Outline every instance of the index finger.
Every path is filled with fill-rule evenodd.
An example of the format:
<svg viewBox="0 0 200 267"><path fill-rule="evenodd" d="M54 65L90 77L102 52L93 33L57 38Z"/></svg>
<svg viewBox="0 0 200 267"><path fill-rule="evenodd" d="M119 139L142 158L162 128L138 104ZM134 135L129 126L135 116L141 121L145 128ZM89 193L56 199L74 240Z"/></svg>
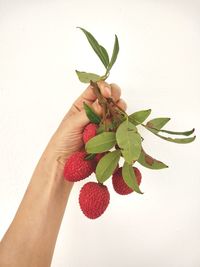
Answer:
<svg viewBox="0 0 200 267"><path fill-rule="evenodd" d="M92 104L96 99L97 98L95 94L94 93L93 89L91 85L89 85L84 91L74 102L70 110L70 112L74 112L81 111L83 108L83 102L86 102L88 104Z"/></svg>

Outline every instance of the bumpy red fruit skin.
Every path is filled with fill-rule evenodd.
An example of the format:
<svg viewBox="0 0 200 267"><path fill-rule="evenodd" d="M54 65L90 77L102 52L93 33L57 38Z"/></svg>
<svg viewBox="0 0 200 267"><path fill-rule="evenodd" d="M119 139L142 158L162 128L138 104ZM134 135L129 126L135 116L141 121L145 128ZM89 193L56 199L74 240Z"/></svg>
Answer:
<svg viewBox="0 0 200 267"><path fill-rule="evenodd" d="M80 151L73 153L67 160L64 169L64 178L69 181L74 182L79 181L86 178L87 177L92 174L92 173L95 169L96 164L94 160L85 160L86 152L82 151Z"/></svg>
<svg viewBox="0 0 200 267"><path fill-rule="evenodd" d="M93 123L89 123L84 129L82 137L83 138L83 142L86 144L89 140L95 136L96 136L98 126L97 125Z"/></svg>
<svg viewBox="0 0 200 267"><path fill-rule="evenodd" d="M91 219L95 219L102 215L106 209L110 201L110 195L107 186L104 185L99 183L93 182L88 182L81 188L79 196L79 201L80 207L85 216Z"/></svg>
<svg viewBox="0 0 200 267"><path fill-rule="evenodd" d="M123 195L127 195L133 192L135 190L133 190L129 187L127 185L124 181L122 175L122 169L121 167L113 174L112 178L112 182L114 190L119 194ZM138 168L134 167L133 168L133 169L135 173L138 184L139 185L140 185L142 177L142 176Z"/></svg>

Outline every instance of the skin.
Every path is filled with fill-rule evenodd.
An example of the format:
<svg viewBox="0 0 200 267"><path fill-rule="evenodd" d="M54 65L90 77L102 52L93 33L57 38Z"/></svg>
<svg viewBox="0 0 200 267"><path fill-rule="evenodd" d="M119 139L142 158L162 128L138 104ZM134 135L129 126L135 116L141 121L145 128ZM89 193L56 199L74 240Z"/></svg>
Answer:
<svg viewBox="0 0 200 267"><path fill-rule="evenodd" d="M34 171L23 198L12 222L0 243L0 267L47 267L51 265L52 259L57 237L70 193L74 183L64 180L63 175L64 164L69 156L74 152L83 148L82 135L83 130L89 121L83 109L83 101L94 108L97 113L101 115L102 111L90 85L87 88L74 103L63 119L47 145ZM120 88L115 84L111 84L101 81L98 84L103 96L107 98L112 97L119 107L126 110L126 103L120 98L121 92Z"/></svg>

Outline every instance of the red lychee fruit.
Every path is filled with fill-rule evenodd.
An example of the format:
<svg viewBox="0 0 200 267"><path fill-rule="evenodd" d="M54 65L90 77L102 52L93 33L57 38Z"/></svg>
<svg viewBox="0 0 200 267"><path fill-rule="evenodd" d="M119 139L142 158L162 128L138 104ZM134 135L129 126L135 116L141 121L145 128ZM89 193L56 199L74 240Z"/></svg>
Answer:
<svg viewBox="0 0 200 267"><path fill-rule="evenodd" d="M102 215L106 209L109 203L110 199L110 195L107 186L104 185L100 183L92 182L88 182L81 188L79 196L79 201L80 207L85 216L91 219L95 219Z"/></svg>
<svg viewBox="0 0 200 267"><path fill-rule="evenodd" d="M97 130L98 126L94 123L89 123L84 129L82 136L83 140L84 143L86 144L89 140L95 136L96 136L97 132Z"/></svg>
<svg viewBox="0 0 200 267"><path fill-rule="evenodd" d="M94 172L96 165L95 161L93 160L85 160L86 152L82 151L78 151L78 152L73 153L67 160L65 164L64 171L64 178L69 181L74 182L84 179L90 175Z"/></svg>
<svg viewBox="0 0 200 267"><path fill-rule="evenodd" d="M112 182L114 190L119 194L124 195L126 195L132 193L134 190L129 187L128 186L124 181L123 178L122 173L122 169L121 167L113 174L112 178ZM140 185L142 177L142 176L138 168L134 167L133 166L133 170L135 173L138 184L139 185Z"/></svg>

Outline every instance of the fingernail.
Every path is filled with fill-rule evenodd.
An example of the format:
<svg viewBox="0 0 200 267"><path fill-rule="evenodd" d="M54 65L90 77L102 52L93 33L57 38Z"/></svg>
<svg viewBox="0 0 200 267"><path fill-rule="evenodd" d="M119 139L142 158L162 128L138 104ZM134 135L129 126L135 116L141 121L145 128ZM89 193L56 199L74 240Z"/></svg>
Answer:
<svg viewBox="0 0 200 267"><path fill-rule="evenodd" d="M111 95L111 89L108 87L104 87L104 90L107 95L107 97L110 97Z"/></svg>

